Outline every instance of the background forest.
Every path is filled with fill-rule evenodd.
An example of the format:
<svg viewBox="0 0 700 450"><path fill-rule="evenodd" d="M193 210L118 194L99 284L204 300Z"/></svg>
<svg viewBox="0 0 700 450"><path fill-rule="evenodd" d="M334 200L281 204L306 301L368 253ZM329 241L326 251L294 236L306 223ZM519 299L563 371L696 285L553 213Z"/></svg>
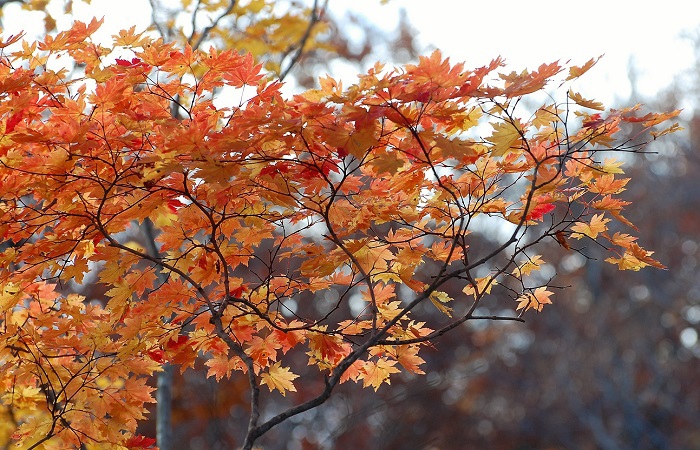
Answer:
<svg viewBox="0 0 700 450"><path fill-rule="evenodd" d="M658 111L685 108L682 124L686 130L651 145L643 155L630 155L625 162L625 173L632 178L625 197L635 205L624 215L639 228L640 240L668 270L621 271L604 261L603 249L584 241L572 243L575 249L562 255L558 243L551 241L552 256L544 255L559 287L553 305L526 317L526 323L489 321L467 322L460 333L447 333L422 352L425 375L397 374L374 395L351 383L342 384L326 404L281 423L270 436L264 436L256 443L267 450L295 450L361 448L372 449L446 449L469 448L512 449L690 449L700 447L700 343L697 336L700 325L700 170L700 114L693 113L700 96L700 49L695 71L678 75L677 81L653 97L640 95L634 87L634 70L631 71L631 98L618 98L619 106L643 103ZM335 71L362 72L378 58L395 64L413 62L429 48L411 24L411 10L402 15L397 27L391 30L352 12L334 13L332 0L311 52L287 43L283 32L273 35L257 56L268 71L279 74L294 89L315 87L318 75ZM183 374L173 370L172 403L173 449L229 449L245 431L248 410L247 381L242 376L218 381L208 377L204 364ZM187 27L180 29L167 8L153 1L155 30L174 40L187 38ZM103 299L106 289L92 276L83 283L66 287L91 299ZM255 41L213 33L209 38L224 46L240 45L255 54ZM140 425L139 434L156 436L155 407L150 420ZM14 21L13 14L26 14L5 0L3 22ZM420 313L438 322L445 319L438 310L424 306ZM328 296L312 304L322 312L336 300ZM44 22L48 28L70 10L59 10ZM485 316L502 313L498 301L480 313ZM319 386L298 383L299 396ZM307 29L290 21L287 25L296 26L297 42ZM489 246L490 230L481 230L484 246ZM274 399L282 405L291 400L278 394ZM32 9L41 10L40 2L27 2ZM584 60L596 55L569 55Z"/></svg>

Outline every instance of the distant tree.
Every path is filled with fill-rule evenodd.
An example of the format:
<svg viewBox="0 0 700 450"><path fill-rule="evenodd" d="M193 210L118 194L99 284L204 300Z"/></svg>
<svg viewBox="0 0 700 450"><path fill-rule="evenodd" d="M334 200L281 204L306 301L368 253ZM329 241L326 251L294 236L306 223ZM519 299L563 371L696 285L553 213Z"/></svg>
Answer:
<svg viewBox="0 0 700 450"><path fill-rule="evenodd" d="M607 261L626 271L661 265L627 233L607 231L615 223L633 226L621 213L628 203L618 198L627 183L618 162L602 153L639 152L647 141L679 129L667 122L679 113L640 115L638 106L611 111L567 87L594 65L595 60L565 70L558 63L544 64L535 71L500 72L500 59L473 71L447 61L438 51L400 69L386 70L379 64L346 89L330 77L319 79L320 87L287 98L280 92L283 69L277 77L266 75L251 53L196 49L197 45L165 42L131 30L120 31L109 48L89 39L101 24L96 20L47 37L41 43L19 43L20 36L5 37L0 64L0 233L7 244L0 256L0 376L5 417L1 431L23 448L99 446L150 447L156 441L135 431L153 397L148 378L169 363L188 371L201 361L217 381L234 376L246 380L249 399L248 427L239 443L246 450L276 425L326 402L339 384L351 380L375 391L401 371L423 374L422 348L468 321L522 321L524 312L549 305L555 284L538 249L547 242L557 241L564 252L575 252L579 242L596 241L609 252ZM91 301L62 289L67 282L80 284L95 271L109 301ZM529 111L521 106L523 99L541 100L551 83L566 96ZM154 249L129 237L133 229L152 227ZM507 311L483 315L480 306L512 298ZM616 139L625 125L635 126L635 137ZM434 308L444 315L439 321L424 312Z"/></svg>

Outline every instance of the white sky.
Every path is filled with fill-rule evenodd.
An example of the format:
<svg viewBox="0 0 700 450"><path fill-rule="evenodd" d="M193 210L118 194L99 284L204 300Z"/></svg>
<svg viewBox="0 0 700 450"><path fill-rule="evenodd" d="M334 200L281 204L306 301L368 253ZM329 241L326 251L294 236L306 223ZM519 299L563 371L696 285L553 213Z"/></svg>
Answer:
<svg viewBox="0 0 700 450"><path fill-rule="evenodd" d="M614 98L626 99L629 94L628 68L631 56L638 73L638 91L649 97L669 85L677 74L693 65L694 56L692 40L680 38L683 33L696 33L700 28L700 16L697 2L688 0L662 2L656 1L600 0L571 1L563 0L497 1L393 0L394 4L405 6L409 19L420 32L422 39L433 44L456 60L474 61L473 65L483 65L500 53L516 71L523 67L534 68L543 63L558 60L581 64L593 57L606 55L587 76L597 91L604 91L609 98L601 99L608 103Z"/></svg>
<svg viewBox="0 0 700 450"><path fill-rule="evenodd" d="M682 33L693 34L700 31L700 15L695 1L687 0L663 2L620 0L588 0L575 2L564 0L502 0L498 1L478 0L391 0L387 6L380 7L377 0L329 0L333 11L348 9L361 13L379 26L394 29L398 20L398 11L402 8L406 10L409 21L419 32L418 38L427 52L437 47L454 62L466 61L468 67L482 66L498 55L503 56L511 69L535 68L542 63L558 60L581 64L593 57L606 54L594 69L583 80L583 92L609 105L617 100L625 100L629 94L628 68L632 57L638 73L638 91L644 95L651 96L669 85L676 76L693 65L694 54L691 40L681 38ZM106 39L120 29L136 25L137 29L148 27L150 20L150 8L147 0L93 0L90 7L75 1L75 17L85 21L94 15L106 16L102 32ZM11 3L5 7L4 34L9 35L24 29L40 29L41 23L20 11L16 4ZM59 27L68 27L67 21L59 21Z"/></svg>

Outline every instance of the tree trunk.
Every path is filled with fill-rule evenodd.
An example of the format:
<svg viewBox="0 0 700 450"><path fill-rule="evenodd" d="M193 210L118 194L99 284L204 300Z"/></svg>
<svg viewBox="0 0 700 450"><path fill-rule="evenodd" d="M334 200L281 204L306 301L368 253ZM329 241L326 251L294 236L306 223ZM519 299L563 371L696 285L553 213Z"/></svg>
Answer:
<svg viewBox="0 0 700 450"><path fill-rule="evenodd" d="M157 404L156 409L156 434L157 444L160 450L172 450L172 423L171 419L172 405L172 393L173 371L173 366L167 363L164 365L164 371L158 374L156 397Z"/></svg>

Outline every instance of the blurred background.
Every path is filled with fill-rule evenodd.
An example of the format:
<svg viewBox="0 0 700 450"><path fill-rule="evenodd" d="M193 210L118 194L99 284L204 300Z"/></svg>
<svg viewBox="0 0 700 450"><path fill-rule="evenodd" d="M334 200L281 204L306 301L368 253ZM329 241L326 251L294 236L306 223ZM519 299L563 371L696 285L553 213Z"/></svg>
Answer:
<svg viewBox="0 0 700 450"><path fill-rule="evenodd" d="M640 228L640 240L668 269L625 273L606 263L593 245L586 249L589 258L552 246L558 285L570 287L557 292L554 304L538 314L528 314L526 323L471 322L439 339L424 352L426 376L399 375L375 394L348 383L341 386L328 403L282 424L258 444L269 450L344 449L700 449L700 276L700 159L696 148L700 143L700 18L692 13L695 2L654 3L650 2L470 1L431 1L347 2L330 0L327 13L332 19L325 38L337 48L331 60L321 52L308 55L287 78L289 93L313 86L317 76L327 73L351 82L353 76L378 60L390 64L407 63L437 47L454 62L466 61L468 67L482 66L500 54L514 71L558 60L579 64L605 53L601 62L583 78L581 91L613 108L641 103L656 111L683 108L683 131L648 148L652 153L627 158L625 172L632 177L625 198L635 204L625 215ZM247 421L247 385L243 378L214 382L201 370L175 376L174 421L178 448L228 449L235 445ZM62 13L65 2L45 2L61 30L71 19L105 15L104 37L133 25L143 29L152 24L152 2L136 0L94 1L89 5L76 1L70 16ZM4 35L23 30L39 35L44 31L40 12L23 11L21 2L2 2ZM298 399L318 390L318 386L298 383ZM99 286L82 286L85 295L99 297ZM283 402L293 402L296 397L278 398L269 405L270 411ZM144 423L141 433L153 436L153 423Z"/></svg>

